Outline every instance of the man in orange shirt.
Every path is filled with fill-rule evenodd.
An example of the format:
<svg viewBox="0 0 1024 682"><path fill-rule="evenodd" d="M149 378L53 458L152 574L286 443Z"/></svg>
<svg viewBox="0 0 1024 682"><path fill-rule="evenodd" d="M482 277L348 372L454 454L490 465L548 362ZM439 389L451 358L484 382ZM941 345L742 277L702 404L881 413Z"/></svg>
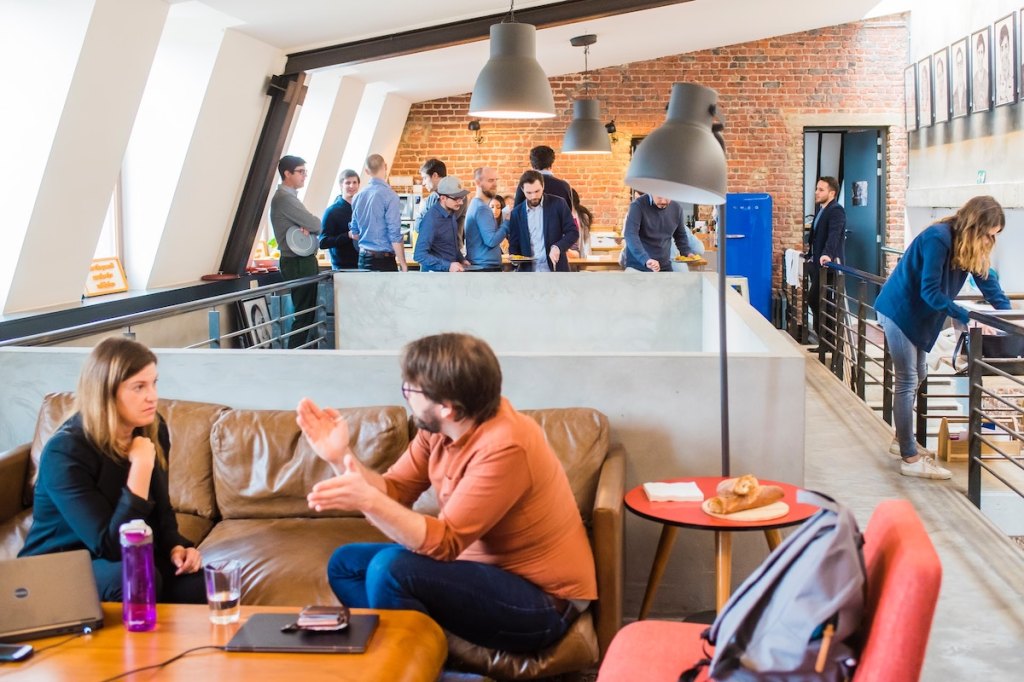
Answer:
<svg viewBox="0 0 1024 682"><path fill-rule="evenodd" d="M353 543L338 548L328 563L328 578L337 597L349 607L416 610L427 613L445 629L470 642L510 652L534 652L556 643L597 594L593 555L566 475L537 422L517 412L501 394L501 368L492 350L484 341L464 334L441 334L416 340L405 347L401 360L404 394L419 430L406 452L383 476L364 467L348 449L349 429L335 410L322 410L305 398L298 405L297 421L317 454L332 465L337 475L314 486L307 499L312 510L358 510L396 543ZM436 518L411 510L412 503L432 485L441 510Z"/></svg>

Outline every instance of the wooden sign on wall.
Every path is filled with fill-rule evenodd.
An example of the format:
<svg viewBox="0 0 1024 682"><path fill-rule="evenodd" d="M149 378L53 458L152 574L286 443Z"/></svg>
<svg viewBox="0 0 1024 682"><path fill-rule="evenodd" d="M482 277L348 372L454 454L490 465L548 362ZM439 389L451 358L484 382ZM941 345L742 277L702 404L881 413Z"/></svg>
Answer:
<svg viewBox="0 0 1024 682"><path fill-rule="evenodd" d="M128 288L125 273L119 259L115 257L93 259L85 287L85 296L89 297L107 294L125 292Z"/></svg>

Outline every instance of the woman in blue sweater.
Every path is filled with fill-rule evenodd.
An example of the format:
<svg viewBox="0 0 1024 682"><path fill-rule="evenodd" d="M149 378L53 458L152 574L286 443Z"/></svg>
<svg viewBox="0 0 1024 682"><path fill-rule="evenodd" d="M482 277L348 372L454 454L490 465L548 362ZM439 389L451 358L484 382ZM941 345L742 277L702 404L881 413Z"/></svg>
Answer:
<svg viewBox="0 0 1024 682"><path fill-rule="evenodd" d="M75 412L43 446L34 496L33 522L20 556L27 556L80 549L90 551L95 582L103 601L122 601L120 525L141 518L152 528L159 600L174 603L204 603L205 596L200 553L179 533L176 518L169 498L167 464L170 445L167 427L157 412L157 371L155 355L142 344L123 338L108 338L97 345L87 360L78 381Z"/></svg>
<svg viewBox="0 0 1024 682"><path fill-rule="evenodd" d="M989 278L990 256L996 237L1005 227L1005 215L999 203L991 196L980 196L970 200L953 215L942 219L926 229L914 239L892 274L882 288L875 305L879 321L884 329L894 367L894 413L896 439L889 451L902 457L901 470L902 475L948 480L950 472L936 464L933 454L915 442L913 426L913 404L916 393L927 372L926 353L932 348L948 316L966 325L969 312L952 300L961 289L968 275L972 274L985 299L997 309L1010 309L1010 304L995 278Z"/></svg>

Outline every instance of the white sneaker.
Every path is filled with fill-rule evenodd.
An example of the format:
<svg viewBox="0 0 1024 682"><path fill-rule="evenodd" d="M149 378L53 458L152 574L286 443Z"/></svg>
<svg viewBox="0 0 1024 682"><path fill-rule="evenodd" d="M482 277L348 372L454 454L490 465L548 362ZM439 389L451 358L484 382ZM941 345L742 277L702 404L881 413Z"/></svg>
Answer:
<svg viewBox="0 0 1024 682"><path fill-rule="evenodd" d="M890 455L896 458L901 458L902 456L897 438L894 436L888 451ZM916 450L916 454L924 456L930 456L934 457L934 453L921 445L915 441Z"/></svg>
<svg viewBox="0 0 1024 682"><path fill-rule="evenodd" d="M934 479L950 479L952 475L950 471L938 465L932 456L922 455L918 461L911 463L903 461L900 466L901 475L914 477Z"/></svg>

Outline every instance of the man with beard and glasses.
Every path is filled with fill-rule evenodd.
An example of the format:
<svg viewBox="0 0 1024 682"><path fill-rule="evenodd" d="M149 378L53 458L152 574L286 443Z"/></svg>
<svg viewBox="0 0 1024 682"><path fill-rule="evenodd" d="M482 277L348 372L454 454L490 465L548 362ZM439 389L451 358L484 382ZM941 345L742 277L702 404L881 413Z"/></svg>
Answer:
<svg viewBox="0 0 1024 682"><path fill-rule="evenodd" d="M337 476L315 484L307 500L314 511L359 511L394 543L351 543L336 549L327 566L329 583L340 601L350 607L417 610L430 616L444 629L476 645L517 653L538 651L560 640L578 615L597 597L594 559L567 476L536 421L516 411L501 394L501 368L492 350L484 341L468 335L450 333L424 337L405 346L401 356L402 391L419 430L402 457L382 475L365 467L349 449L349 426L336 410L322 410L306 398L297 408L297 420L313 450L333 467ZM413 512L412 504L433 485L440 509L436 517Z"/></svg>

